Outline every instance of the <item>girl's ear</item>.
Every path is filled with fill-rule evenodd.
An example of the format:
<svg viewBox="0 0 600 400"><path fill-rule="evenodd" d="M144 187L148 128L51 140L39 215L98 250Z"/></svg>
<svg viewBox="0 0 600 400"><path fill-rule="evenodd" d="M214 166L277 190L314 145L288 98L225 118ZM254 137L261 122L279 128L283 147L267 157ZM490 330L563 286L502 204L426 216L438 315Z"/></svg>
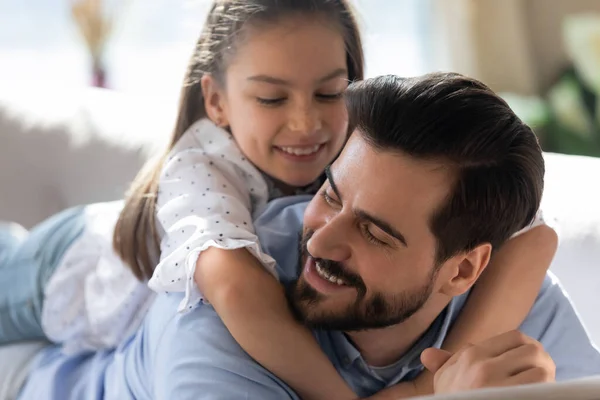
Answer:
<svg viewBox="0 0 600 400"><path fill-rule="evenodd" d="M229 125L224 105L225 97L221 87L210 74L205 74L201 79L201 84L204 101L204 105L208 118L212 120L217 126L224 127Z"/></svg>

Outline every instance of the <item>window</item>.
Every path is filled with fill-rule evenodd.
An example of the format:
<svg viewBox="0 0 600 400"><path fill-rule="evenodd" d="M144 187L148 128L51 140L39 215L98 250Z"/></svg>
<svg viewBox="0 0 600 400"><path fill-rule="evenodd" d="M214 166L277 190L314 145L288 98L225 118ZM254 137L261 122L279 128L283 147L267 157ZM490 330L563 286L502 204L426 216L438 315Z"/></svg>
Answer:
<svg viewBox="0 0 600 400"><path fill-rule="evenodd" d="M353 0L359 15L359 20L363 35L366 63L366 76L370 77L385 74L394 74L404 76L412 76L422 74L428 71L430 59L428 44L429 40L428 12L429 2L425 0Z"/></svg>
<svg viewBox="0 0 600 400"><path fill-rule="evenodd" d="M119 91L177 96L189 57L210 5L210 1L204 0L181 1L165 0L140 1L113 0L104 2L110 7L125 4L107 48L106 66L108 86ZM0 2L0 85L27 85L80 86L91 82L89 62L83 41L71 17L70 5L73 0L26 0ZM363 33L367 65L367 76L389 73L412 75L423 73L427 68L427 0L353 0L359 13L359 19Z"/></svg>

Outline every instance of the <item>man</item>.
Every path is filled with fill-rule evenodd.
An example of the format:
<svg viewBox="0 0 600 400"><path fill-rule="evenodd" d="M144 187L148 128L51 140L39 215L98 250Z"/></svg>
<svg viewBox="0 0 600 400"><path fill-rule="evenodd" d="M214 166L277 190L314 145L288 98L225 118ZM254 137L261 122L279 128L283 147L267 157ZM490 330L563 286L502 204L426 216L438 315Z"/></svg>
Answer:
<svg viewBox="0 0 600 400"><path fill-rule="evenodd" d="M342 153L327 171L327 182L308 205L309 197L290 197L273 202L254 223L263 247L278 261L280 280L285 284L293 310L304 323L314 329L315 337L333 364L359 396L369 396L390 385L413 379L422 369L420 355L426 348L439 347L466 300L469 290L487 264L492 250L533 219L541 198L544 169L542 155L534 135L497 96L481 83L456 75L435 74L421 78L382 77L355 84L347 93L352 126L357 127ZM175 313L180 295L159 295L138 333L114 351L101 352L87 356L67 357L54 347L44 351L35 362L20 399L69 399L92 398L121 399L267 399L298 398L290 388L251 359L234 341L212 308L204 305L182 316ZM547 278L532 310L521 328L523 335L512 331L471 347L452 356L433 352L423 354L428 367L441 370L436 377L437 391L504 385L553 380L555 363L557 380L600 374L600 355L590 342L567 298L552 278ZM511 350L528 350L524 356Z"/></svg>

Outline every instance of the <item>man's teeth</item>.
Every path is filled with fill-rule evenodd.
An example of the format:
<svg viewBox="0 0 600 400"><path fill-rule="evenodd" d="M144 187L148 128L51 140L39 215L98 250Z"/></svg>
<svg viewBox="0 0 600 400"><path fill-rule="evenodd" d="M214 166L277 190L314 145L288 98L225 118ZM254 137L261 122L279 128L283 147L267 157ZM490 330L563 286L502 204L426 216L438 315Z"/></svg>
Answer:
<svg viewBox="0 0 600 400"><path fill-rule="evenodd" d="M300 156L309 155L316 153L320 148L322 144L317 144L317 145L310 147L305 147L301 148L297 147L280 147L278 148L287 153Z"/></svg>
<svg viewBox="0 0 600 400"><path fill-rule="evenodd" d="M343 280L335 277L326 271L322 269L322 267L318 264L320 263L316 263L316 270L319 276L326 280L327 280L332 283L339 285L343 285L345 284Z"/></svg>

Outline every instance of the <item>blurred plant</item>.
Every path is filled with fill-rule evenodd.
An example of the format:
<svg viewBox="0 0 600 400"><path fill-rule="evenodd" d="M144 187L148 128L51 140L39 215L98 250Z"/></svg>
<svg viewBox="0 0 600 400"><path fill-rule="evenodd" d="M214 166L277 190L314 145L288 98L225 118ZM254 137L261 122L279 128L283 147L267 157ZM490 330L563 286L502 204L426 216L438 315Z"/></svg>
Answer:
<svg viewBox="0 0 600 400"><path fill-rule="evenodd" d="M512 93L502 93L500 94L515 113L527 124L535 131L543 146L546 139L544 135L543 129L547 123L549 118L549 108L542 98L538 96L525 96Z"/></svg>
<svg viewBox="0 0 600 400"><path fill-rule="evenodd" d="M600 15L592 14L581 14L568 16L563 22L563 39L569 58L569 64L542 96L528 98L512 94L505 94L505 98L518 115L535 130L539 137L544 150L562 153L595 156L600 156Z"/></svg>
<svg viewBox="0 0 600 400"><path fill-rule="evenodd" d="M71 13L78 29L83 37L91 61L92 71L92 85L98 87L107 87L105 57L107 43L114 29L116 20L120 15L124 7L130 0L122 0L117 3L118 5L109 10L105 0L72 0Z"/></svg>

